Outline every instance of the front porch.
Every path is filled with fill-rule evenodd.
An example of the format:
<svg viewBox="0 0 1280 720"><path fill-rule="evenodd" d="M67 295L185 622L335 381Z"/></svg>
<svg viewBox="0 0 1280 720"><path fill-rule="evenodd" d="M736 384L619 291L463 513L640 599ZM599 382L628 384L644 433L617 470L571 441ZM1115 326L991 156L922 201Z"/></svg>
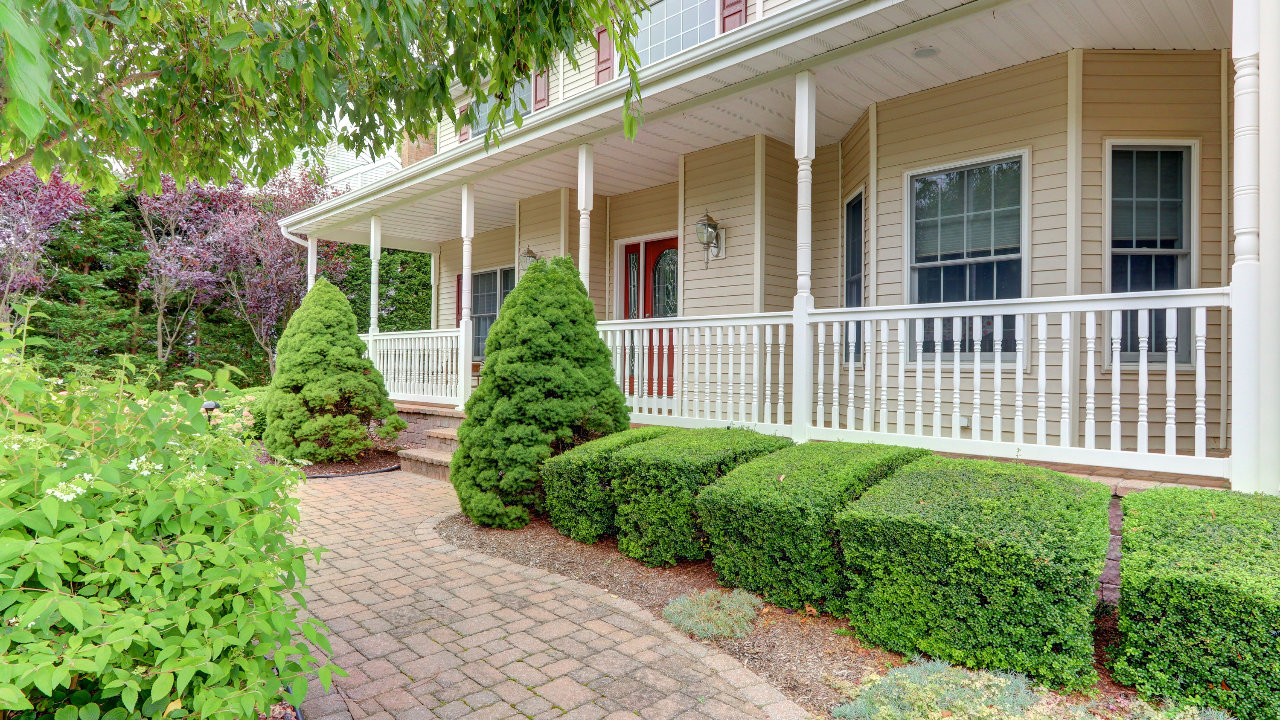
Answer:
<svg viewBox="0 0 1280 720"><path fill-rule="evenodd" d="M677 102L667 84L645 98L660 106L632 142L610 125L530 146L516 142L469 163L439 161L441 169L298 227L314 237L400 248L434 253L433 330L378 333L376 291L367 341L394 399L462 406L472 387L488 327L531 257L574 256L636 424L743 426L805 440L847 440L915 445L943 452L1231 481L1235 489L1280 491L1257 465L1260 384L1257 261L1256 183L1240 182L1258 171L1252 87L1257 75L1231 73L1230 31L1222 24L1199 22L1183 37L1154 43L1163 50L1124 50L1147 32L1123 11L1067 40L1036 24L1039 41L983 58L964 37L1007 37L1031 17L1076 12L1061 0L999 3L1002 13L943 11L903 33ZM1199 0L1187 8L1160 6L1150 18L1156 27L1231 11L1221 0ZM900 75L894 84L874 79L890 64Z"/></svg>

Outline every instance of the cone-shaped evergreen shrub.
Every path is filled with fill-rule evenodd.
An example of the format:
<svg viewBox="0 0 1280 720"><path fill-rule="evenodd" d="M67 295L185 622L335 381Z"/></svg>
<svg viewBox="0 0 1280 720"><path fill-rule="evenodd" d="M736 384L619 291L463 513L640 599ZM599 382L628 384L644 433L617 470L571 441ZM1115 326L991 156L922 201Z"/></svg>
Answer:
<svg viewBox="0 0 1280 720"><path fill-rule="evenodd" d="M545 509L540 477L541 462L579 444L629 427L629 416L622 393L614 381L609 350L597 334L593 306L570 258L534 262L505 300L488 336L479 385L466 404L466 418L459 430L459 447L452 458L451 477L464 513L479 525L507 528L519 528Z"/></svg>
<svg viewBox="0 0 1280 720"><path fill-rule="evenodd" d="M383 439L393 440L406 425L389 401L382 376L364 356L366 344L358 338L355 318L345 294L322 277L318 279L288 323L278 345L277 366L265 403L267 420L263 440L269 452L276 455L325 462L349 459L372 447L371 428Z"/></svg>

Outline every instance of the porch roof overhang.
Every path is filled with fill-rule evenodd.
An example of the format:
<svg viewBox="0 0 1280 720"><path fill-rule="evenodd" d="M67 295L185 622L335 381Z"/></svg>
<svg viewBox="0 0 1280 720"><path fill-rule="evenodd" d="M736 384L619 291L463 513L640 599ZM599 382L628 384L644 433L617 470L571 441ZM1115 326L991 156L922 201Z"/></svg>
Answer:
<svg viewBox="0 0 1280 720"><path fill-rule="evenodd" d="M518 199L576 184L576 145L595 143L595 192L608 196L676 181L679 155L760 133L790 143L794 132L794 73L814 69L818 88L818 145L836 143L870 104L1078 48L1204 50L1229 46L1231 0L810 0L640 70L645 120L635 141L621 133L621 106L626 79L617 79L527 117L522 127L505 130L499 146L487 149L476 139L281 221L286 231L345 243L368 244L370 216L382 217L382 247L425 251L459 236L462 184L473 183L476 189L475 228L477 233L515 224ZM926 44L941 51L923 60L912 51Z"/></svg>

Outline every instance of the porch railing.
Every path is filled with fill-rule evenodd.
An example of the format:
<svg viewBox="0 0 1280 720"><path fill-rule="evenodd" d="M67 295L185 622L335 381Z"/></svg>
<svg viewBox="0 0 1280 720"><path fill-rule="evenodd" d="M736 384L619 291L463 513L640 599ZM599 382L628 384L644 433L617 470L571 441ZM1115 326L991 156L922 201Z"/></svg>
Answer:
<svg viewBox="0 0 1280 720"><path fill-rule="evenodd" d="M461 403L460 349L459 332L455 329L444 329L364 334L360 336L368 346L368 356L382 375L389 395L394 400L398 400L456 405Z"/></svg>
<svg viewBox="0 0 1280 720"><path fill-rule="evenodd" d="M1228 288L1056 297L974 303L816 310L801 316L783 313L600 322L600 333L613 354L614 372L638 422L692 426L740 425L802 438L898 443L968 454L1227 477L1228 472L1226 386ZM807 355L812 381L808 389L794 386ZM797 345L797 330L806 333L808 342ZM808 417L796 417L796 409L808 406ZM807 394L808 403L796 403L797 393Z"/></svg>

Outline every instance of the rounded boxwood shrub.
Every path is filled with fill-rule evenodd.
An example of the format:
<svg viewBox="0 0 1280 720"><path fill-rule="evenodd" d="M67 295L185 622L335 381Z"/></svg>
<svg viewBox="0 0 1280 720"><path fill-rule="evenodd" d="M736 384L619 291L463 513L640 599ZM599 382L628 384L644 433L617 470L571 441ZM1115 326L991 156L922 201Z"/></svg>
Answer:
<svg viewBox="0 0 1280 720"><path fill-rule="evenodd" d="M256 449L206 421L200 407L205 398L225 402L236 393L211 389L203 397L146 388L155 378L67 376L64 380L47 380L9 355L15 347L0 341L0 475L0 707L13 712L9 717L134 719L163 717L258 718L291 687L295 704L305 696L309 677L319 676L326 686L336 669L310 647L329 648L322 623L305 617L304 562L314 551L291 536L299 522L298 502L292 492L302 477L296 468L259 464ZM227 388L224 370L215 387Z"/></svg>
<svg viewBox="0 0 1280 720"><path fill-rule="evenodd" d="M846 607L854 632L865 640L902 654L922 653L965 666L1021 672L1043 682L1071 690L1090 688L1098 678L1093 666L1093 613L1109 543L1109 487L1037 467L988 461L927 458L910 465L870 489L836 516L850 589Z"/></svg>
<svg viewBox="0 0 1280 720"><path fill-rule="evenodd" d="M384 440L394 440L407 425L397 414L386 392L382 376L365 356L366 344L357 336L356 321L348 300L339 289L323 277L318 279L288 323L278 345L276 369L265 400L266 424L262 439L269 453L286 458L328 462L351 459L373 446L371 429Z"/></svg>
<svg viewBox="0 0 1280 720"><path fill-rule="evenodd" d="M459 430L459 446L453 456L450 473L463 512L478 525L515 529L528 523L532 515L544 513L544 497L540 477L542 462L579 444L629 428L629 414L624 397L614 381L610 352L597 333L593 305L570 258L534 262L505 300L488 336L480 381L465 407L466 416Z"/></svg>
<svg viewBox="0 0 1280 720"><path fill-rule="evenodd" d="M716 429L680 430L618 451L615 455L617 474L613 489L617 505L619 551L650 565L673 565L682 560L696 560L706 557L707 543L696 514L695 498L700 489L744 462L791 445L790 439L766 435L743 429L724 428Z"/></svg>
<svg viewBox="0 0 1280 720"><path fill-rule="evenodd" d="M802 610L807 603L819 609L837 610L847 592L833 517L839 509L900 467L929 454L926 450L886 445L833 442L811 442L777 451L742 465L700 491L697 498L698 515L709 540L714 566L723 584L762 593L767 600L783 607Z"/></svg>
<svg viewBox="0 0 1280 720"><path fill-rule="evenodd" d="M580 542L593 543L603 536L617 534L615 503L611 486L617 474L613 455L622 448L652 439L674 429L662 426L645 426L616 433L584 444L546 461L541 468L549 520L560 533Z"/></svg>
<svg viewBox="0 0 1280 720"><path fill-rule="evenodd" d="M1280 497L1200 489L1158 488L1124 497L1119 625L1122 640L1114 661L1114 678L1135 686L1145 696L1218 707L1247 720L1280 718Z"/></svg>

